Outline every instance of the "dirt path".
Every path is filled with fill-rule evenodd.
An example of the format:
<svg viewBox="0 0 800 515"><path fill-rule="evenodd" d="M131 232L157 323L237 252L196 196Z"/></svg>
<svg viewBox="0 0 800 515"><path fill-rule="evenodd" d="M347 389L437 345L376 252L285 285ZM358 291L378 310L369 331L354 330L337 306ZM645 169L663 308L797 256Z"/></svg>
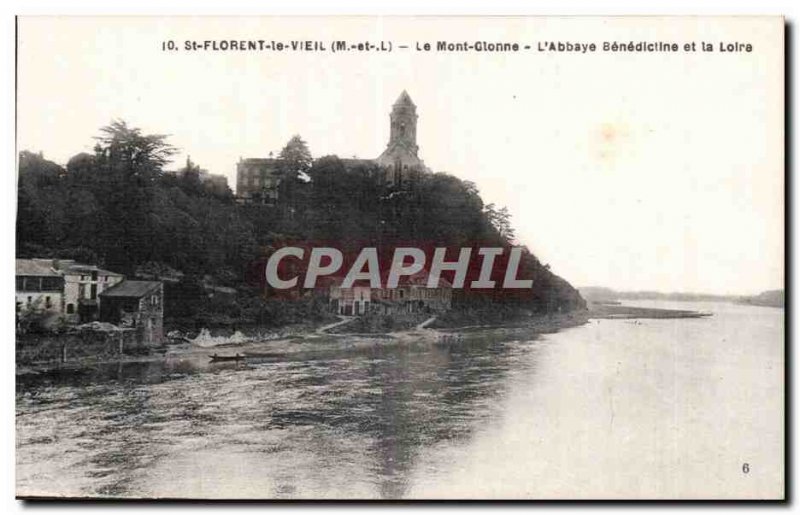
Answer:
<svg viewBox="0 0 800 515"><path fill-rule="evenodd" d="M334 328L348 323L354 320L357 317L349 317L341 315L337 315L340 320L337 322L332 323L321 327L316 330L316 334L326 334L327 331Z"/></svg>
<svg viewBox="0 0 800 515"><path fill-rule="evenodd" d="M432 316L415 327L415 330L424 330L431 323L436 320L437 316Z"/></svg>

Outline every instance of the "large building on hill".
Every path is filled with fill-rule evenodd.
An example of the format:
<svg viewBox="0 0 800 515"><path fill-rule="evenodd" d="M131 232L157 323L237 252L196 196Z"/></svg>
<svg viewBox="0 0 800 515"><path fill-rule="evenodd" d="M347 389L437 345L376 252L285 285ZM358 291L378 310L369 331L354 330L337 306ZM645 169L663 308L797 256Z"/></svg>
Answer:
<svg viewBox="0 0 800 515"><path fill-rule="evenodd" d="M343 164L348 167L360 166L379 167L383 174L383 179L386 186L393 189L407 189L419 175L430 171L419 157L417 141L417 122L418 118L416 107L408 93L404 90L393 105L390 115L390 137L386 148L381 155L374 159L342 159ZM280 181L278 171L279 160L270 156L266 158L254 158L240 159L237 165L236 195L240 202L249 203L273 203L277 198L277 188Z"/></svg>

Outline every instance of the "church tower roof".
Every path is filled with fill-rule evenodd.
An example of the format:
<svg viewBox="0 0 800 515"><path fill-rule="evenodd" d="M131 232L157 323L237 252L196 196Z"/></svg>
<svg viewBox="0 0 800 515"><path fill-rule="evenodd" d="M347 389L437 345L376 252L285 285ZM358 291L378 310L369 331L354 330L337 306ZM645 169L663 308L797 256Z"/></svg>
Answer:
<svg viewBox="0 0 800 515"><path fill-rule="evenodd" d="M392 106L400 106L404 105L414 107L416 107L406 90L404 89L396 101Z"/></svg>

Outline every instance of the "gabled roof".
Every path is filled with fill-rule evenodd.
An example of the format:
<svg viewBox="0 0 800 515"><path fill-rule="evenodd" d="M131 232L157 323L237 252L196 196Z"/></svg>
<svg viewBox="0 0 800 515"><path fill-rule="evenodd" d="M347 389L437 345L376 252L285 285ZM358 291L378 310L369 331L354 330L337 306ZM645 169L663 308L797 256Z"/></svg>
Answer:
<svg viewBox="0 0 800 515"><path fill-rule="evenodd" d="M121 277L123 275L110 271L101 269L94 265L79 263L74 260L68 259L33 258L31 259L16 259L16 275L25 276L62 276L66 274L89 274L93 272L97 272L102 275Z"/></svg>
<svg viewBox="0 0 800 515"><path fill-rule="evenodd" d="M15 267L17 276L61 276L53 267L53 260L49 259L40 259L16 259Z"/></svg>
<svg viewBox="0 0 800 515"><path fill-rule="evenodd" d="M100 293L100 297L133 298L140 298L153 293L163 284L158 281L137 281L125 280L107 289Z"/></svg>
<svg viewBox="0 0 800 515"><path fill-rule="evenodd" d="M93 272L98 272L98 274L111 276L122 277L122 274L102 269L94 265L90 265L76 262L73 260L56 260L54 267L59 271L65 274L89 274Z"/></svg>

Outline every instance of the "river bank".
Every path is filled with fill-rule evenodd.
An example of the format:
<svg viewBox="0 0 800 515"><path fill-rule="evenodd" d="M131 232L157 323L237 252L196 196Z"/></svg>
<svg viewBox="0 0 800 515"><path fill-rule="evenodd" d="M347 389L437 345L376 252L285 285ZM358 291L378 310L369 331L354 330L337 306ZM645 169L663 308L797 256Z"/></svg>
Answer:
<svg viewBox="0 0 800 515"><path fill-rule="evenodd" d="M434 316L408 329L384 332L360 332L361 327L355 318L341 317L338 322L322 324L303 324L265 332L252 330L248 334L238 331L215 334L205 329L192 338L182 335L164 346L153 348L145 356L139 349L136 353L106 352L89 355L82 353L69 360L34 361L21 358L18 348L17 375L47 374L60 371L66 373L106 363L157 361L171 359L209 359L213 354L223 359L238 356L240 360L270 360L293 359L344 353L378 347L401 346L416 348L437 345L468 345L470 341L490 337L499 342L532 339L542 335L585 324L590 320L613 319L647 319L704 318L711 314L697 311L648 308L591 302L589 310L526 317L500 324L477 324L454 327L445 326Z"/></svg>
<svg viewBox="0 0 800 515"><path fill-rule="evenodd" d="M208 359L215 354L220 357L240 356L242 360L273 360L302 358L357 351L372 348L392 346L404 346L412 348L440 345L467 344L473 339L485 338L488 334L499 341L532 339L540 335L583 324L588 321L588 312L578 311L565 314L554 314L536 317L503 326L483 325L435 329L427 326L436 318L432 317L410 329L380 333L347 332L345 328L354 320L342 318L340 322L312 327L308 326L291 328L278 332L258 332L248 335L238 331L228 335L213 335L205 329L193 338L184 337L162 347L152 349L150 355L106 354L94 356L82 356L68 361L30 362L18 363L17 375L32 375L56 373L78 373L81 369L109 363L142 362L176 359Z"/></svg>

